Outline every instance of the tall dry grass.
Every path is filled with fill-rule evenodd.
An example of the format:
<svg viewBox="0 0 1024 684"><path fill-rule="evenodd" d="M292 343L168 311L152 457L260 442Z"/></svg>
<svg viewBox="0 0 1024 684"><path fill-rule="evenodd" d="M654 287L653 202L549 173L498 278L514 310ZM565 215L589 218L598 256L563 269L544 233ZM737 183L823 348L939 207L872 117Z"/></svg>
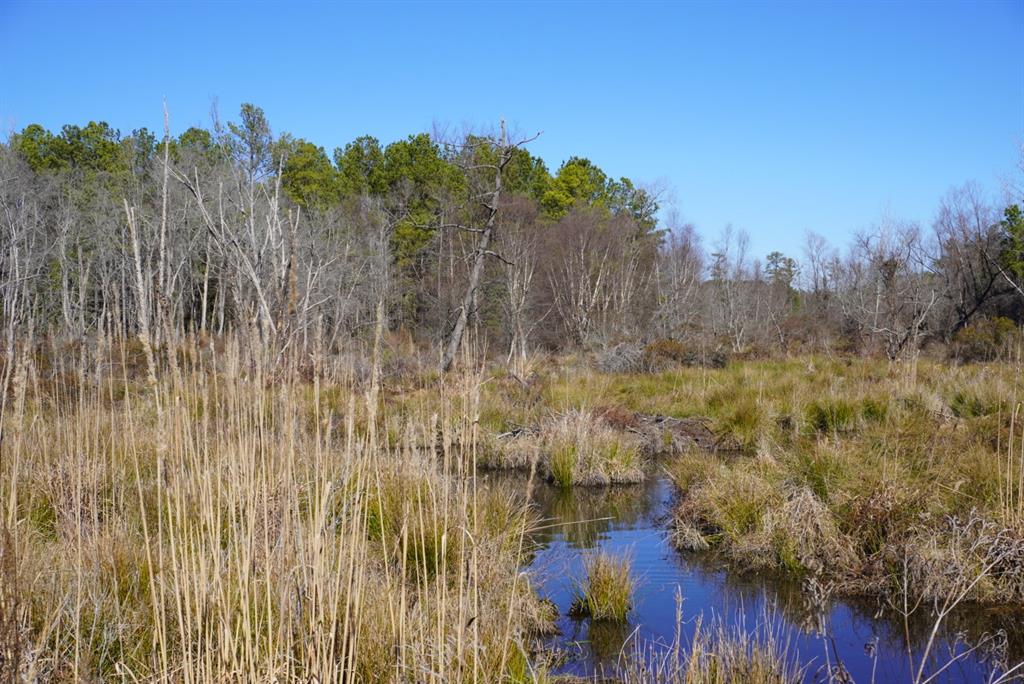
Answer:
<svg viewBox="0 0 1024 684"><path fill-rule="evenodd" d="M55 361L62 372L42 373L26 351L15 380L13 408L6 412L0 490L5 534L0 542L4 588L0 593L0 644L5 665L18 648L18 676L27 681L419 681L493 681L529 678L530 634L548 618L520 569L529 515L524 501L476 482L474 441L452 440L450 425L461 423L471 435L478 405L479 378L471 373L440 386L432 413L392 419L384 408L376 373L367 387L341 369L316 371L308 383L298 367L271 368L230 340L222 351L194 345L166 359L160 373L130 374L128 353L105 342L87 363ZM17 581L19 602L13 610L6 593Z"/></svg>
<svg viewBox="0 0 1024 684"><path fill-rule="evenodd" d="M992 568L963 595L973 600L1020 600L1019 535L1024 487L1024 424L1012 368L917 365L912 374L879 364L811 359L635 376L596 376L588 371L541 368L536 381L497 384L477 370L441 378L416 376L384 388L379 351L371 368L315 358L305 365L230 337L212 343L190 340L172 351L102 340L68 349L27 343L13 361L3 411L0 488L0 672L29 681L531 681L546 677L533 634L550 626L550 609L536 598L522 569L532 517L524 498L473 477L490 432L507 432L502 416L513 410L517 424L541 428L516 439L577 448L564 469L566 482L613 481L616 477L591 478L580 444L629 474L640 471L636 436L594 418L595 404L680 417L704 415L736 451L722 456L686 453L671 468L683 495L675 538L691 548L718 547L740 563L755 561L798 574L848 580L850 590L885 591L901 579L920 597L948 597L943 570L985 562ZM729 634L690 647L686 663L729 662L729 673L761 661L777 672L774 650Z"/></svg>
<svg viewBox="0 0 1024 684"><path fill-rule="evenodd" d="M682 598L677 596L676 634L671 643L655 648L648 644L636 644L634 648L623 653L617 666L616 680L628 684L640 684L646 682L663 682L667 684L797 684L807 679L808 669L799 665L800 655L792 642L792 635L770 608L765 610L752 625L741 620L731 626L718 616L707 620L697 616L692 637L682 638ZM813 680L818 681L817 672Z"/></svg>
<svg viewBox="0 0 1024 684"><path fill-rule="evenodd" d="M1004 519L1015 525L1024 526L1024 403L1014 401L1012 405L1005 450L1006 454L1005 465L1001 468L1002 474L999 483L999 497Z"/></svg>

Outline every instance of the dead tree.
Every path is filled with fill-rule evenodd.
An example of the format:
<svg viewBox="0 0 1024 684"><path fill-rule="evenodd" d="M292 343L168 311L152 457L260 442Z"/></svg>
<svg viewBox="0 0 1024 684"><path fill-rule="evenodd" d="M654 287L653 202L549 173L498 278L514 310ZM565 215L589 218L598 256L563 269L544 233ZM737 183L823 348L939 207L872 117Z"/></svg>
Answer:
<svg viewBox="0 0 1024 684"><path fill-rule="evenodd" d="M484 212L483 227L452 226L479 236L471 255L472 263L467 284L454 328L444 350L439 369L445 373L451 368L461 345L471 314L476 308L478 291L486 260L490 257L501 258L496 252L492 251L490 247L494 237L502 194L502 178L505 168L512 159L516 149L537 137L513 143L509 142L504 119L500 125L500 136L498 140L485 140L483 144L494 145L498 156L493 164L475 164L474 168L493 171L494 177L492 189L481 194L480 199ZM474 146L480 143L469 143Z"/></svg>
<svg viewBox="0 0 1024 684"><path fill-rule="evenodd" d="M553 307L569 340L584 346L602 346L640 337L654 312L656 244L648 235L638 235L638 227L632 217L609 215L601 209L572 209L550 232L548 255L548 286Z"/></svg>
<svg viewBox="0 0 1024 684"><path fill-rule="evenodd" d="M664 337L682 339L692 332L697 325L698 309L697 302L703 269L703 256L698 235L693 225L687 224L677 229L671 229L666 241L659 253L656 264L657 274L658 307L655 319L659 334Z"/></svg>
<svg viewBox="0 0 1024 684"><path fill-rule="evenodd" d="M585 232L567 249L555 274L551 276L551 289L553 293L555 307L568 334L576 344L585 345L591 338L593 331L599 327L599 322L605 319L611 300L605 283L608 278L609 251L592 247L588 236Z"/></svg>
<svg viewBox="0 0 1024 684"><path fill-rule="evenodd" d="M932 272L931 265L934 261L925 244L920 230L916 224L886 221L872 232L859 235L844 266L844 281L841 288L844 315L872 339L881 345L890 360L895 360L905 353L915 353L936 304L943 295L943 284Z"/></svg>
<svg viewBox="0 0 1024 684"><path fill-rule="evenodd" d="M509 339L509 350L506 363L519 374L523 372L528 355L528 343L530 336L545 316L531 316L534 286L536 278L539 246L535 223L536 215L529 213L526 217L521 210L511 221L506 217L502 224L501 252L507 260L503 264L505 282L504 313Z"/></svg>
<svg viewBox="0 0 1024 684"><path fill-rule="evenodd" d="M31 329L31 321L40 283L44 281L51 246L46 239L44 215L39 205L38 198L24 178L28 170L0 148L0 334L3 338L0 353L0 463L3 462L3 438L10 426L7 418L11 384L15 377L18 340L24 340L26 327Z"/></svg>
<svg viewBox="0 0 1024 684"><path fill-rule="evenodd" d="M939 252L936 264L938 273L943 280L947 305L945 333L950 336L966 326L1005 290L998 266L1002 244L998 221L993 208L983 201L977 188L968 184L960 188L952 189L940 204L934 227Z"/></svg>
<svg viewBox="0 0 1024 684"><path fill-rule="evenodd" d="M716 246L716 250L712 255L709 311L712 333L727 339L734 353L745 349L762 323L763 313L763 303L759 295L760 285L758 271L748 258L749 236L745 231L735 231L730 224L724 229Z"/></svg>

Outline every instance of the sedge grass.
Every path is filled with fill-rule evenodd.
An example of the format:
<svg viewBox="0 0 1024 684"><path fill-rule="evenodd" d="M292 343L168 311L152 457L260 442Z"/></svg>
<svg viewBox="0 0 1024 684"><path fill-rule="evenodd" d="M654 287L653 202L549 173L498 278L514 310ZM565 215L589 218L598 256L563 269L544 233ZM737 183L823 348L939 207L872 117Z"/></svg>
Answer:
<svg viewBox="0 0 1024 684"><path fill-rule="evenodd" d="M584 559L584 576L577 586L577 594L573 604L572 613L588 617L593 621L622 623L626 622L631 607L636 585L631 569L631 561L628 555L617 556L606 552L594 552Z"/></svg>

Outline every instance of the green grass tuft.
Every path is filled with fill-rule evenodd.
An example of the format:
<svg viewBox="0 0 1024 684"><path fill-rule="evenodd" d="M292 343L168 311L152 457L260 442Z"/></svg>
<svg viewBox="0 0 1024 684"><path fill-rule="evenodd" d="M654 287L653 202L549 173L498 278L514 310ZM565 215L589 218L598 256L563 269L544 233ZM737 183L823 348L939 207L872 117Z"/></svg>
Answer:
<svg viewBox="0 0 1024 684"><path fill-rule="evenodd" d="M851 430L855 424L857 412L853 404L845 400L839 399L821 400L812 402L807 409L807 420L814 432L834 434Z"/></svg>
<svg viewBox="0 0 1024 684"><path fill-rule="evenodd" d="M605 552L598 552L587 557L584 562L585 579L578 586L573 612L578 615L588 617L596 621L625 622L632 605L632 598L635 588L635 582L631 570L631 560L627 557L617 557Z"/></svg>

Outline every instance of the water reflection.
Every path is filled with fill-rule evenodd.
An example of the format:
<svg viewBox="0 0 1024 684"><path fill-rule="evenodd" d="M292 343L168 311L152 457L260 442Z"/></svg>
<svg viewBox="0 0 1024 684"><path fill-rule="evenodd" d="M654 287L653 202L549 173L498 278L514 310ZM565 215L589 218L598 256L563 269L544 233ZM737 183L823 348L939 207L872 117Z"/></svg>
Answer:
<svg viewBox="0 0 1024 684"><path fill-rule="evenodd" d="M621 653L645 644L672 643L678 629L683 643L692 639L698 617L719 619L729 625L758 625L768 619L781 622L809 682L827 681L826 664L841 663L856 682L912 681L915 668L934 622L925 607L905 619L890 607L871 600L831 599L823 611L810 603L799 585L769 575L732 572L708 553L678 553L668 540L666 531L673 491L667 479L656 477L641 485L564 491L535 482L529 492L543 521L533 536L536 551L530 566L543 593L560 608L558 644L569 653L564 672L584 675L613 668ZM1006 639L990 639L932 681L951 682L986 681L994 655L1015 663L1024 659L1024 615L1018 610L967 607L949 616L938 648L931 654L930 672L948 663L952 654L979 644L984 636L1004 631ZM629 625L604 624L570 618L567 613L572 600L574 583L582 576L582 551L598 548L615 553L631 553L639 585ZM524 479L503 481L501 487L516 487L528 491ZM682 623L678 622L676 595L682 596Z"/></svg>
<svg viewBox="0 0 1024 684"><path fill-rule="evenodd" d="M533 498L542 516L542 524L535 534L533 540L537 544L544 545L557 539L578 550L594 548L614 530L634 528L655 523L647 517L653 512L648 499L653 495L656 485L623 485L608 487L563 489L542 484L534 489Z"/></svg>

